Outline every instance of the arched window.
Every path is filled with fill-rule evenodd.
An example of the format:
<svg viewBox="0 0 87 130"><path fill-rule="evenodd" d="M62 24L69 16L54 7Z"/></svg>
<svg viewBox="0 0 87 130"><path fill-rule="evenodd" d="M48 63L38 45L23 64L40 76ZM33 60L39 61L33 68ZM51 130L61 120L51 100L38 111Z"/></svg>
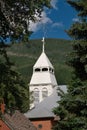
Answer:
<svg viewBox="0 0 87 130"><path fill-rule="evenodd" d="M43 99L47 97L48 96L48 92L47 88L43 88L42 91L42 97Z"/></svg>
<svg viewBox="0 0 87 130"><path fill-rule="evenodd" d="M40 89L36 88L34 90L34 104L40 103L39 102L39 90Z"/></svg>
<svg viewBox="0 0 87 130"><path fill-rule="evenodd" d="M48 68L42 68L42 71L48 71Z"/></svg>
<svg viewBox="0 0 87 130"><path fill-rule="evenodd" d="M40 68L36 68L35 71L36 72L40 72Z"/></svg>

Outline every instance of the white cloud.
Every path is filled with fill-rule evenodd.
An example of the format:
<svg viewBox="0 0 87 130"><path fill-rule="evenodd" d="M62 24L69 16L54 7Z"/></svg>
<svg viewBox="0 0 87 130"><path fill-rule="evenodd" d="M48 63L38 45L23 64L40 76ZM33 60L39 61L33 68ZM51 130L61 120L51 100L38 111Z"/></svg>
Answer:
<svg viewBox="0 0 87 130"><path fill-rule="evenodd" d="M57 28L65 26L62 24L64 23L58 22L55 23L51 26L53 27L57 27Z"/></svg>
<svg viewBox="0 0 87 130"><path fill-rule="evenodd" d="M51 4L54 9L58 9L57 4L58 0L51 0Z"/></svg>
<svg viewBox="0 0 87 130"><path fill-rule="evenodd" d="M34 31L35 32L41 28L43 24L47 24L50 23L48 24L52 23L52 20L48 17L47 16L45 12L42 12L41 17L40 19L38 16L36 17L37 21L35 22L30 21L29 29L30 31Z"/></svg>
<svg viewBox="0 0 87 130"><path fill-rule="evenodd" d="M47 16L45 12L42 12L42 16L41 14L42 18L41 19L41 23L45 24L48 23L52 23L52 20L48 17Z"/></svg>
<svg viewBox="0 0 87 130"><path fill-rule="evenodd" d="M72 21L77 22L81 21L78 19L80 18L73 18Z"/></svg>
<svg viewBox="0 0 87 130"><path fill-rule="evenodd" d="M42 12L41 17L41 18L38 17L38 13L36 12L35 18L36 16L36 22L30 21L29 28L29 30L35 32L42 28L42 26L48 24L52 24L52 27L57 27L62 26L62 23L53 23L53 21L46 15L50 12L48 11L46 11L46 10ZM58 0L51 0L51 4L54 9L58 9L57 4Z"/></svg>
<svg viewBox="0 0 87 130"><path fill-rule="evenodd" d="M33 23L35 22L30 21L29 30L34 32L38 30L38 28L39 22Z"/></svg>

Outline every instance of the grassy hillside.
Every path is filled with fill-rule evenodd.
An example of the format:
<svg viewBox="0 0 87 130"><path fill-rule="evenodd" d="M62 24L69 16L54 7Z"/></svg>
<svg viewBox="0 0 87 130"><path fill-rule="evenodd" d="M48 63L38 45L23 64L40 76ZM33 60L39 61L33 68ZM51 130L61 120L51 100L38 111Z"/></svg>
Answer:
<svg viewBox="0 0 87 130"><path fill-rule="evenodd" d="M25 80L29 83L32 73L32 70L33 66L40 55L42 51L42 44L41 39L39 40L30 40L29 43L25 44L22 43L13 45L9 50L8 48L8 53L11 59L15 64L16 68L22 75ZM65 63L66 59L66 55L71 51L71 41L59 39L47 39L46 42L45 47L45 51L48 57L53 65L55 69L55 73L57 80L58 84L67 84L67 82L70 78L71 74L71 68L66 65Z"/></svg>

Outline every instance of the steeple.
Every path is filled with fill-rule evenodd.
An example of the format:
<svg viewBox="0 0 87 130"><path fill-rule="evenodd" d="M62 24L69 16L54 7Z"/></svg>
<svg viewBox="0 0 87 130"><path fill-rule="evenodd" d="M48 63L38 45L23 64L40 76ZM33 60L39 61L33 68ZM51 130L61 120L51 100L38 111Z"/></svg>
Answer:
<svg viewBox="0 0 87 130"><path fill-rule="evenodd" d="M54 68L50 61L45 53L45 38L43 36L42 43L43 43L42 46L42 52L40 56L33 67L35 70L35 68L48 67L49 69L49 67L54 70Z"/></svg>
<svg viewBox="0 0 87 130"><path fill-rule="evenodd" d="M33 91L34 93L34 97L35 101L34 103L36 104L40 102L45 98L46 98L46 97L51 95L55 86L57 86L57 83L54 72L54 68L50 61L45 53L45 46L44 48L45 42L44 38L43 36L42 43L43 43L42 48L42 52L40 56L33 67L33 72L30 82L29 86L30 84L30 91Z"/></svg>

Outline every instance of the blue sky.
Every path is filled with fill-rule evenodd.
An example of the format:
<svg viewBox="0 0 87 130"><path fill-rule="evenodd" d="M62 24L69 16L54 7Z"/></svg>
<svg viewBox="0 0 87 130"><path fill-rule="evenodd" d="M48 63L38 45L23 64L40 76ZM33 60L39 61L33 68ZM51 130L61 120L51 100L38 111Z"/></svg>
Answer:
<svg viewBox="0 0 87 130"><path fill-rule="evenodd" d="M78 20L78 18L77 18L75 10L65 1L67 0L51 0L51 5L54 7L51 9L44 9L46 10L42 12L42 19L39 19L41 20L35 23L32 23L32 21L30 27L34 32L31 37L31 39L40 39L44 36L46 38L55 38L70 39L70 37L65 33L67 32L63 31L69 29L71 25L73 22Z"/></svg>

